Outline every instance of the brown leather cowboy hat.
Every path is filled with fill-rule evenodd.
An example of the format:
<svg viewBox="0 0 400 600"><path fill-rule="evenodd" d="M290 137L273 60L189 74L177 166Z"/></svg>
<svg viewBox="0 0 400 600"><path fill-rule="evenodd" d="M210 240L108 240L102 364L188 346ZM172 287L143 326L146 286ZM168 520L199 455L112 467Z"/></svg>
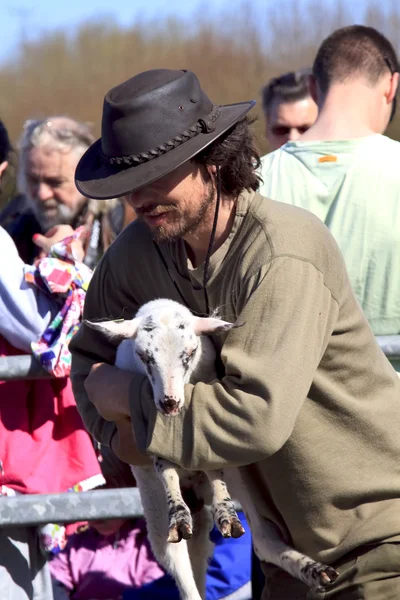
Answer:
<svg viewBox="0 0 400 600"><path fill-rule="evenodd" d="M76 169L76 184L79 191L88 198L107 199L125 195L162 177L196 155L240 120L255 105L254 101L218 106L213 104L203 91L195 74L186 70L157 69L144 72L111 89L105 96L103 108L101 139L97 140L82 157Z"/></svg>

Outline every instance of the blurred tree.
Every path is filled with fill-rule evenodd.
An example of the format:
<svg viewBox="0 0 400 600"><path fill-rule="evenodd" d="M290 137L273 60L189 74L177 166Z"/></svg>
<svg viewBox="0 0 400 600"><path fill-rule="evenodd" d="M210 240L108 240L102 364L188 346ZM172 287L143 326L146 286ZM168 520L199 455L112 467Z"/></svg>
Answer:
<svg viewBox="0 0 400 600"><path fill-rule="evenodd" d="M61 113L92 123L96 134L99 134L103 95L108 89L140 71L152 68L188 68L194 71L209 94L216 102L226 103L252 99L260 100L260 91L269 78L283 72L311 65L317 48L323 39L336 28L354 23L352 4L342 0L324 5L322 14L321 5L314 0L273 0L267 3L264 9L255 9L250 0L233 8L227 4L219 12L214 8L211 17L206 5L193 14L189 22L171 18L149 21L140 20L126 29L109 20L105 21L83 23L70 35L61 30L32 41L23 36L16 58L0 67L0 88L7 91L0 94L0 114L7 125L12 140L16 142L26 119ZM385 0L384 5L373 0L367 0L362 22L376 27L388 36L398 51L400 46L400 3L396 0ZM260 117L255 125L259 148L262 153L267 151L261 107L259 102L254 113ZM400 139L400 113L387 131L390 136Z"/></svg>

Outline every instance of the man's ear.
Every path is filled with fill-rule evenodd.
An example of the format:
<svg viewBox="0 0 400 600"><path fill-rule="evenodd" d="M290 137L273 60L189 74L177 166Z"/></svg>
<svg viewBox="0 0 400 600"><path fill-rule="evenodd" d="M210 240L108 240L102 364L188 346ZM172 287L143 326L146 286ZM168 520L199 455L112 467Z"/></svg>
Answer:
<svg viewBox="0 0 400 600"><path fill-rule="evenodd" d="M310 95L315 103L319 106L318 89L317 83L315 78L313 74L309 74L308 77L308 86Z"/></svg>
<svg viewBox="0 0 400 600"><path fill-rule="evenodd" d="M387 96L387 99L388 103L392 103L395 98L398 90L399 84L399 77L400 77L399 73L394 73L391 79L391 83L389 93Z"/></svg>
<svg viewBox="0 0 400 600"><path fill-rule="evenodd" d="M206 165L206 169L210 176L211 177L213 178L216 175L217 169L216 165Z"/></svg>

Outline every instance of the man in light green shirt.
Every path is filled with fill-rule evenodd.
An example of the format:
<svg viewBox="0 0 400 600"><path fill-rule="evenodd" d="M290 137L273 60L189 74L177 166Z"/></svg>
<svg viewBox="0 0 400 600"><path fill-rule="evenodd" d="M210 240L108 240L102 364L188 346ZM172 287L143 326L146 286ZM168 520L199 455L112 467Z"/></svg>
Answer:
<svg viewBox="0 0 400 600"><path fill-rule="evenodd" d="M288 142L279 150L263 157L261 171L263 182L260 188L261 195L307 209L319 217L331 230L343 253L353 288L375 335L400 334L400 144L382 135L393 115L399 76L398 60L391 44L380 34L371 28L355 26L337 31L324 42L316 57L310 82L311 91L319 107L319 116L315 124L297 142ZM348 47L360 48L362 60L354 63Z"/></svg>

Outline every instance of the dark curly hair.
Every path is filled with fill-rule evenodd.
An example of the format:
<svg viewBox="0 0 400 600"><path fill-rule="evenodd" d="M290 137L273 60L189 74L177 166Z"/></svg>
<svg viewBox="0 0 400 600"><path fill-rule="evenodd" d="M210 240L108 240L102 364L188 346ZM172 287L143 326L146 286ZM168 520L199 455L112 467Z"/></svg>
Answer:
<svg viewBox="0 0 400 600"><path fill-rule="evenodd" d="M255 170L260 166L260 156L255 144L254 137L250 127L256 120L246 117L237 123L203 151L196 155L193 159L194 162L206 166L214 165L220 167L221 185L221 192L227 195L236 197L244 190L257 190L260 184L260 180Z"/></svg>

